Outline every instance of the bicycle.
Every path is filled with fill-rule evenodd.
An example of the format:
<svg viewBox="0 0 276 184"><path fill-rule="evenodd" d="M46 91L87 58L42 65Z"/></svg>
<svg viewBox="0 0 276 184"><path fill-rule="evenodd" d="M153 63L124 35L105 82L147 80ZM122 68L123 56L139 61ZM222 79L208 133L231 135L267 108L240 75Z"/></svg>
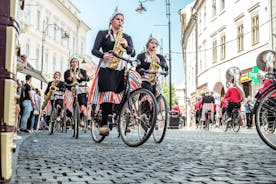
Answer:
<svg viewBox="0 0 276 184"><path fill-rule="evenodd" d="M117 127L118 131L118 137L121 137L124 143L131 147L136 147L141 145L146 142L151 135L153 131L155 125L157 110L157 104L155 96L147 89L140 88L130 91L130 85L129 76L131 68L135 67L140 62L136 60L131 60L118 55L113 51L108 51L116 57L129 63L131 67L126 69L125 88L122 100L118 107L113 109L113 115L108 116L110 119L109 124L110 128ZM91 135L94 142L100 143L104 140L105 136L99 134L100 123L102 118L101 110L100 105L92 104L91 121Z"/></svg>
<svg viewBox="0 0 276 184"><path fill-rule="evenodd" d="M50 119L49 126L49 134L51 135L55 133L53 132L65 132L66 134L66 124L64 120L63 112L60 113L61 116L60 119L57 119L57 109L55 108L56 100L63 98L63 94L54 94L54 99L51 103L50 101L51 107Z"/></svg>
<svg viewBox="0 0 276 184"><path fill-rule="evenodd" d="M227 121L226 123L227 116L227 112L224 113L222 119L222 128L224 132L228 132L226 131L230 128L232 128L235 133L239 132L240 128L241 117L240 116L240 107L234 107L234 108L231 113L231 121Z"/></svg>
<svg viewBox="0 0 276 184"><path fill-rule="evenodd" d="M255 124L258 134L265 144L266 144L273 149L276 150L276 137L275 133L276 125L276 95L276 73L267 73L264 78L270 79L272 80L272 84L266 88L261 92L258 92L255 97L256 98L256 102L253 109L253 113L255 114Z"/></svg>
<svg viewBox="0 0 276 184"><path fill-rule="evenodd" d="M153 138L156 144L157 143L161 143L163 140L165 136L167 128L168 128L168 110L167 103L165 98L161 93L159 94L158 95L156 91L155 97L156 95L157 105L157 119L153 133ZM152 71L148 70L140 69L140 72L149 73L147 74L152 74L156 75L154 82L154 85L156 85L158 81L158 74L165 76L169 75L168 74L168 72L164 71Z"/></svg>

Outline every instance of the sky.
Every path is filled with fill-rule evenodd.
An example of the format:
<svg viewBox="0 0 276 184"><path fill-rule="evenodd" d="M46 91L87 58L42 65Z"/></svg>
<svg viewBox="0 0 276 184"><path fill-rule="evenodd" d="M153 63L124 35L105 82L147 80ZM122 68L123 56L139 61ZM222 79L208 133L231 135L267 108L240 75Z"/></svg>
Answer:
<svg viewBox="0 0 276 184"><path fill-rule="evenodd" d="M143 6L148 10L141 14L135 11L139 4L138 0L92 0L71 0L81 12L79 18L85 22L91 29L87 35L87 54L92 55L93 61L98 62L99 59L91 54L91 50L93 46L95 38L99 30L104 30L108 28L110 19L117 5L118 11L124 14L124 26L123 31L132 37L133 44L136 51L136 55L144 50L147 41L150 35L158 39L159 43L159 48L156 52L165 55L168 55L168 49L169 45L168 38L168 18L166 15L166 0L143 0ZM192 0L170 0L171 40L171 62L172 66L171 70L172 74L172 83L176 88L184 82L184 72L181 42L181 30L179 10L183 8L188 4L192 2Z"/></svg>

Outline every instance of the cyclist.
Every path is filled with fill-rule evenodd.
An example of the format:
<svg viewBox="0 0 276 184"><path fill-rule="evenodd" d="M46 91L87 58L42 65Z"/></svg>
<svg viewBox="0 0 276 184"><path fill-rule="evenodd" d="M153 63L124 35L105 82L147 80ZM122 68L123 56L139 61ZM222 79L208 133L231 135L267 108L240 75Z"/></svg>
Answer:
<svg viewBox="0 0 276 184"><path fill-rule="evenodd" d="M230 86L227 91L225 95L224 94L224 98L228 103L226 110L227 116L226 122L230 121L232 120L231 115L233 109L235 108L239 108L241 107L241 103L243 99L243 97L241 93L238 88L234 85L234 79L233 79L229 82Z"/></svg>
<svg viewBox="0 0 276 184"><path fill-rule="evenodd" d="M200 96L197 98L197 101L195 105L194 106L195 113L196 127L198 127L200 118L201 117L202 109L202 100Z"/></svg>
<svg viewBox="0 0 276 184"><path fill-rule="evenodd" d="M55 87L55 89L52 94L49 101L47 102L46 111L50 113L54 103L55 105L54 107L57 113L56 121L60 121L61 119L62 114L61 114L63 107L63 101L65 89L65 84L62 80L61 82L61 73L58 71L56 71L53 76L53 79L55 80L48 82L48 83L47 87L44 93L45 101L51 90L54 90L50 88L53 87ZM55 82L56 81L58 82Z"/></svg>
<svg viewBox="0 0 276 184"><path fill-rule="evenodd" d="M109 24L109 29L99 31L96 37L92 51L92 54L101 59L100 60L93 83L92 84L88 99L88 102L94 105L101 105L102 118L100 123L99 134L105 136L109 135L110 130L107 124L109 115L113 115L113 106L121 103L124 92L125 87L124 76L125 70L127 66L126 62L119 60L110 53L107 52L111 50L117 53L123 51L125 52L133 57L135 53L133 46L132 38L128 35L122 32L122 28L124 21L124 14L120 12L116 9L112 15ZM141 78L139 74L134 71L130 71L130 75L129 75L131 82L130 81L131 88L139 88L141 83ZM116 62L119 65L115 65Z"/></svg>
<svg viewBox="0 0 276 184"><path fill-rule="evenodd" d="M87 74L86 70L80 68L79 65L79 60L77 56L74 56L70 58L70 69L69 69L64 73L64 77L66 85L66 89L63 103L66 110L66 114L68 118L69 116L69 121L72 116L73 110L73 103L74 99L72 91L73 87L73 82L77 81L79 85L78 90L76 92L78 96L77 97L80 108L80 113L81 117L83 116L87 116L87 97L86 82L90 80ZM80 124L81 126L81 121Z"/></svg>
<svg viewBox="0 0 276 184"><path fill-rule="evenodd" d="M205 94L202 99L202 108L201 119L204 123L206 120L206 113L208 113L208 111L211 111L211 121L215 120L214 119L214 106L215 100L211 93L212 92L207 89L205 90Z"/></svg>
<svg viewBox="0 0 276 184"><path fill-rule="evenodd" d="M160 54L156 54L156 48L158 47L158 43L157 39L151 36L150 36L146 44L146 46L147 50L144 52L137 55L137 59L140 60L141 64L140 65L136 67L136 71L138 71L142 77L142 87L147 89L151 91L154 95L159 96L161 93L162 95L162 88L158 81L156 82L151 80L151 75L156 75L154 74L149 74L139 71L143 68L145 70L149 70L152 62L156 63L161 66L162 69L166 71L168 71L168 67L165 58Z"/></svg>

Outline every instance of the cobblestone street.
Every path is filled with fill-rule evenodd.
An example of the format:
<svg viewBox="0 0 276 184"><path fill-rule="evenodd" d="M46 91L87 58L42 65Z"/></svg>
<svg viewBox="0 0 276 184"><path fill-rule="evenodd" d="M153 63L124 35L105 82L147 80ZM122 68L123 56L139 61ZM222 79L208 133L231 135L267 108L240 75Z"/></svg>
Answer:
<svg viewBox="0 0 276 184"><path fill-rule="evenodd" d="M242 129L238 134L230 132L225 133L218 130L209 132L190 129L172 130L169 129L163 143L156 145L151 137L144 145L136 148L132 148L125 145L121 139L117 137L117 132L115 131L100 144L96 144L91 140L90 133L84 134L83 132L78 140L72 139L70 130L68 133L58 133L50 136L47 131L26 137L22 143L17 145L17 151L14 165L13 176L11 183L120 183L236 183L276 183L276 152L271 149L262 142L254 130L248 130Z"/></svg>

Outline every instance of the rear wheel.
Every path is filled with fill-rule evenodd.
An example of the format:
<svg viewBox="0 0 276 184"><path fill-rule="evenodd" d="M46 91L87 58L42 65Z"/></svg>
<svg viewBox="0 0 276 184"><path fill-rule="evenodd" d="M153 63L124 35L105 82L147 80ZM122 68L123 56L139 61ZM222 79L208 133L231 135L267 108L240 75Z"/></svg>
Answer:
<svg viewBox="0 0 276 184"><path fill-rule="evenodd" d="M153 137L155 142L157 143L161 143L163 140L164 139L167 128L168 114L167 104L165 99L164 96L160 95L157 99L157 117L155 126L153 132Z"/></svg>
<svg viewBox="0 0 276 184"><path fill-rule="evenodd" d="M225 133L228 129L229 127L229 122L226 122L227 118L227 113L225 112L222 117L222 121L221 119L222 125L222 129Z"/></svg>
<svg viewBox="0 0 276 184"><path fill-rule="evenodd" d="M262 97L262 99L259 104L256 110L255 118L256 126L257 131L262 140L270 147L275 150L276 150L276 136L275 132L276 124L276 97L271 97L271 95L276 93L276 88L274 88Z"/></svg>
<svg viewBox="0 0 276 184"><path fill-rule="evenodd" d="M240 123L241 119L239 113L240 112L234 112L233 118L232 121L232 125L233 131L237 133L240 129Z"/></svg>
<svg viewBox="0 0 276 184"><path fill-rule="evenodd" d="M129 97L124 104L119 115L119 127L118 125L120 135L125 144L129 146L134 147L139 146L146 142L152 133L156 121L157 105L155 96L147 89L136 89L131 93Z"/></svg>

